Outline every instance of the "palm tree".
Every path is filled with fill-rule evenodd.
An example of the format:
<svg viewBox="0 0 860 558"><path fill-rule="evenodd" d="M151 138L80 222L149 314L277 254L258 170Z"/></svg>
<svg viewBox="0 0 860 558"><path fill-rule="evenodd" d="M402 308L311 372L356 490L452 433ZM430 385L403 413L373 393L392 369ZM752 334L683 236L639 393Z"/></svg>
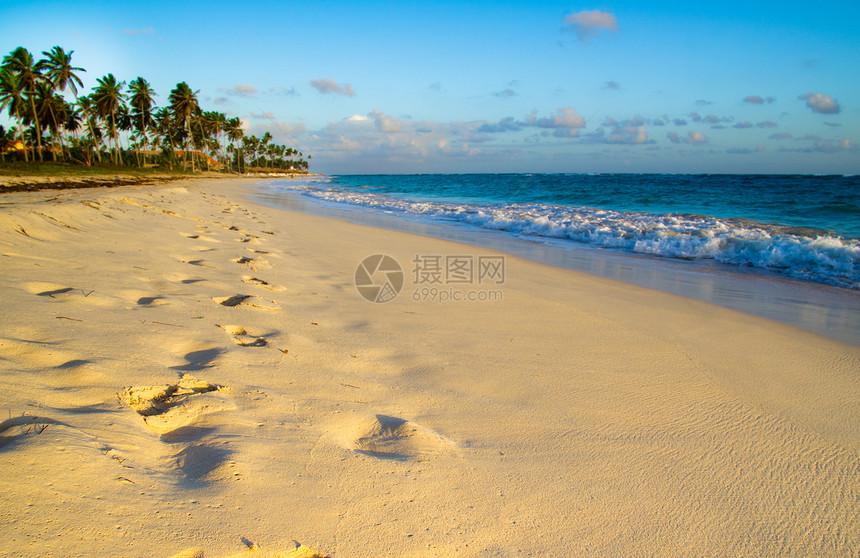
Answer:
<svg viewBox="0 0 860 558"><path fill-rule="evenodd" d="M83 68L71 66L71 57L73 50L66 53L60 46L54 46L51 51L43 51L42 54L47 57L36 64L36 69L44 73L44 76L51 82L55 89L63 92L68 86L72 91L77 100L77 87L82 87L82 82L75 72L80 71L85 71Z"/></svg>
<svg viewBox="0 0 860 558"><path fill-rule="evenodd" d="M226 131L226 115L215 111L207 111L202 114L202 124L206 131L205 135L211 138L209 142L211 152L217 157L221 156L223 149L221 143L221 135Z"/></svg>
<svg viewBox="0 0 860 558"><path fill-rule="evenodd" d="M100 151L101 139L101 129L93 124L93 117L95 113L95 109L94 104L90 96L84 96L78 97L77 103L83 117L86 121L90 134L90 141L87 145L87 148L94 147L97 160L101 163ZM90 160L88 157L88 167Z"/></svg>
<svg viewBox="0 0 860 558"><path fill-rule="evenodd" d="M128 106L123 102L119 107L116 118L116 126L118 131L129 132L134 129L133 120ZM122 152L122 147L120 144L120 155ZM122 159L120 159L120 163L122 163Z"/></svg>
<svg viewBox="0 0 860 558"><path fill-rule="evenodd" d="M186 144L186 157L188 154L188 148L192 140L191 123L191 119L199 110L199 105L197 97L198 91L193 91L186 82L181 82L172 90L169 97L170 103L170 109L175 120L184 122L187 133ZM192 169L193 173L195 169L193 153L191 159Z"/></svg>
<svg viewBox="0 0 860 558"><path fill-rule="evenodd" d="M106 120L110 118L108 123L109 131L114 139L114 155L115 163L119 165L119 143L117 131L117 116L123 103L125 97L120 91L125 82L117 82L113 74L110 74L97 80L99 84L94 91L93 96L93 100L96 108L97 114Z"/></svg>
<svg viewBox="0 0 860 558"><path fill-rule="evenodd" d="M79 87L83 87L82 81L75 72L85 72L84 68L71 66L71 59L74 49L67 53L59 46L55 46L49 51L43 51L42 53L46 58L38 62L37 69L43 71L46 78L50 80L56 90L61 91L65 91L67 87L71 90L76 104L80 105L77 93ZM87 116L86 121L89 128L91 136L95 137L90 118ZM97 150L97 156L100 162L100 155Z"/></svg>
<svg viewBox="0 0 860 558"><path fill-rule="evenodd" d="M237 165L237 172L241 172L239 166L239 162L241 158L241 141L244 135L244 131L241 125L241 121L237 116L226 121L225 130L228 138L231 143L232 150L236 151L235 143L239 142L240 147L236 157Z"/></svg>
<svg viewBox="0 0 860 558"><path fill-rule="evenodd" d="M48 81L37 81L33 100L36 113L35 123L39 137L42 131L42 126L49 129L51 136L51 152L53 161L57 161L55 146L59 135L60 121L57 117L57 112L62 111L60 103L64 103L63 99L54 93L54 89Z"/></svg>
<svg viewBox="0 0 860 558"><path fill-rule="evenodd" d="M32 118L34 119L37 132L36 136L39 153L39 160L42 161L41 140L41 129L36 112L34 95L37 82L42 78L34 63L33 58L29 51L23 47L18 47L3 59L3 67L17 74L30 101Z"/></svg>
<svg viewBox="0 0 860 558"><path fill-rule="evenodd" d="M162 145L163 151L168 154L167 158L168 164L171 170L173 169L173 162L175 158L174 146L176 142L177 132L171 112L168 108L160 108L154 115L153 127L157 135L156 140Z"/></svg>
<svg viewBox="0 0 860 558"><path fill-rule="evenodd" d="M65 122L62 124L65 130L74 134L75 139L78 139L78 132L81 128L82 124L81 115L74 105L67 105L67 110Z"/></svg>
<svg viewBox="0 0 860 558"><path fill-rule="evenodd" d="M24 106L26 99L23 85L17 74L4 67L0 72L0 110L8 107L8 111L10 116L14 113L18 122L18 129L24 150L25 162L29 162L24 135L24 130L20 113L20 109Z"/></svg>
<svg viewBox="0 0 860 558"><path fill-rule="evenodd" d="M133 109L133 114L136 130L142 135L144 156L143 163L147 162L145 153L148 143L146 131L152 124L152 114L153 100L155 93L148 82L143 77L138 77L129 83L129 88L131 95L130 104Z"/></svg>

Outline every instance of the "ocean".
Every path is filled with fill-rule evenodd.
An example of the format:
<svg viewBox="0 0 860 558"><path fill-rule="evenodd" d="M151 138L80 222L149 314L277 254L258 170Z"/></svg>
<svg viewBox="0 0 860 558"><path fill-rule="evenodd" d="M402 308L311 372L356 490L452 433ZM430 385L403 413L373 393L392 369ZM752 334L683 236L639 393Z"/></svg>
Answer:
<svg viewBox="0 0 860 558"><path fill-rule="evenodd" d="M624 174L596 175L545 174L467 174L463 175L379 175L337 176L281 184L285 190L324 201L438 221L455 222L534 238L559 239L621 251L690 260L713 260L728 265L778 272L790 277L860 290L860 178L852 176L652 175Z"/></svg>
<svg viewBox="0 0 860 558"><path fill-rule="evenodd" d="M809 304L831 306L811 329L823 333L841 328L860 330L860 207L860 176L766 175L563 174L422 174L418 175L343 175L269 181L261 190L263 202L270 203L280 196L300 200L358 222L377 216L388 220L368 223L433 235L499 248L542 261L626 280L631 266L647 270L632 275L650 275L652 269L662 269L663 279L631 282L705 300L745 311L756 304L745 291L760 289L762 293L751 298L773 300L774 286L779 285L781 302L750 312L792 323L791 313L809 313ZM691 284L716 275L745 282L715 289L722 292L744 291L744 295L722 295L700 285L665 288L678 274L700 274ZM860 331L848 331L848 341L858 342ZM798 308L783 304L786 297L796 301ZM488 232L494 232L494 243L485 243ZM758 278L766 282L756 285L748 279ZM833 313L842 311L846 316L834 318Z"/></svg>

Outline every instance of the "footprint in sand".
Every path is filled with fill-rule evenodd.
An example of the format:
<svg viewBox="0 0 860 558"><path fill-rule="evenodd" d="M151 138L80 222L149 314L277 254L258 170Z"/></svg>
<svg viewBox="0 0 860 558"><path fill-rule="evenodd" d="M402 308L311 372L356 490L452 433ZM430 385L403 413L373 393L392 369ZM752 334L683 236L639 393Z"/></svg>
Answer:
<svg viewBox="0 0 860 558"><path fill-rule="evenodd" d="M44 297L55 298L59 295L66 294L75 290L75 288L53 283L37 282L28 282L23 285L26 290L32 294Z"/></svg>
<svg viewBox="0 0 860 558"><path fill-rule="evenodd" d="M213 269L218 269L213 266L208 264L205 260L199 259L192 259L179 257L177 258L181 263L185 263L187 264L201 267L205 267Z"/></svg>
<svg viewBox="0 0 860 558"><path fill-rule="evenodd" d="M219 327L229 334L237 345L245 347L263 347L268 346L268 342L265 337L267 335L257 335L249 333L244 327L236 325L220 325Z"/></svg>
<svg viewBox="0 0 860 558"><path fill-rule="evenodd" d="M252 258L245 256L241 256L231 260L234 262L241 265L245 265L252 270L256 271L260 269L260 267L264 267L269 265L269 262L261 258Z"/></svg>
<svg viewBox="0 0 860 558"><path fill-rule="evenodd" d="M234 307L244 302L246 299L253 298L252 295L242 295L240 294L227 297L213 297L213 300L224 306L230 307Z"/></svg>
<svg viewBox="0 0 860 558"><path fill-rule="evenodd" d="M206 281L205 279L191 275L181 274L170 274L163 277L168 281L174 283L189 284L193 284Z"/></svg>
<svg viewBox="0 0 860 558"><path fill-rule="evenodd" d="M338 429L342 445L356 452L373 458L405 461L410 460L420 460L450 452L456 449L456 445L453 441L430 429L408 420L380 414L370 418L356 419L347 425L340 425Z"/></svg>
<svg viewBox="0 0 860 558"><path fill-rule="evenodd" d="M202 442L201 438L214 431L217 427L211 420L197 425L204 417L218 412L235 410L235 406L226 395L230 389L184 374L177 383L152 386L135 386L126 388L118 394L119 400L142 416L147 427L158 434L160 441L171 446L175 444L181 449L173 450L171 458L180 476L180 482L192 488L202 486L217 481L230 479L239 480L235 462L229 460L233 451L215 442Z"/></svg>
<svg viewBox="0 0 860 558"><path fill-rule="evenodd" d="M161 432L166 433L189 425L202 415L224 410L232 410L236 408L222 395L228 388L202 380L185 373L177 383L152 386L134 386L123 389L118 395L121 402L142 416L145 424Z"/></svg>
<svg viewBox="0 0 860 558"><path fill-rule="evenodd" d="M259 244L259 237L248 233L244 233L242 238L234 239L238 242L243 243L248 243Z"/></svg>
<svg viewBox="0 0 860 558"><path fill-rule="evenodd" d="M207 242L217 244L221 243L221 241L215 238L201 234L185 233L179 233L185 237L192 240L198 240Z"/></svg>
<svg viewBox="0 0 860 558"><path fill-rule="evenodd" d="M214 297L211 299L223 306L232 307L243 306L268 310L280 310L280 308L273 306L267 306L250 301L250 299L257 299L252 295L237 294L229 297ZM271 301L273 305L275 301Z"/></svg>
<svg viewBox="0 0 860 558"><path fill-rule="evenodd" d="M164 297L158 296L144 296L137 299L136 304L139 306L153 306L159 301L164 299Z"/></svg>
<svg viewBox="0 0 860 558"><path fill-rule="evenodd" d="M245 275L247 276L243 276L242 281L246 283L256 285L271 291L280 292L285 290L285 288L277 285L273 285L267 281L263 280L256 277Z"/></svg>
<svg viewBox="0 0 860 558"><path fill-rule="evenodd" d="M56 296L54 295L64 294L74 290L73 288L69 287L61 288L52 290L36 293L37 296L45 296L53 298Z"/></svg>

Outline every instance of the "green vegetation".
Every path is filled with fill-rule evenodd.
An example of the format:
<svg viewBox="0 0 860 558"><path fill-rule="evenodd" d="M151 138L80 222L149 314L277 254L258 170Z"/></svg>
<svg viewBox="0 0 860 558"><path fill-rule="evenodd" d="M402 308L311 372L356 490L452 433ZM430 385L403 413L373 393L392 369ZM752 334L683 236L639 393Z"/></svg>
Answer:
<svg viewBox="0 0 860 558"><path fill-rule="evenodd" d="M32 172L77 173L71 168L77 165L104 169L106 173L158 167L159 171L200 170L243 173L250 170L306 172L309 166L304 154L294 149L272 143L272 136L267 131L262 138L245 135L238 117L229 118L223 113L201 110L197 92L182 81L169 93L167 106L159 107L155 104L156 93L144 78L138 77L127 84L110 74L98 79L98 84L89 95L78 95L82 84L79 74L85 69L71 65L72 52L55 46L36 62L27 48L19 47L3 58L0 68L0 112L5 110L18 126L8 130L0 125L0 156L7 173ZM71 92L73 99L70 103L61 93ZM44 165L48 156L52 164Z"/></svg>

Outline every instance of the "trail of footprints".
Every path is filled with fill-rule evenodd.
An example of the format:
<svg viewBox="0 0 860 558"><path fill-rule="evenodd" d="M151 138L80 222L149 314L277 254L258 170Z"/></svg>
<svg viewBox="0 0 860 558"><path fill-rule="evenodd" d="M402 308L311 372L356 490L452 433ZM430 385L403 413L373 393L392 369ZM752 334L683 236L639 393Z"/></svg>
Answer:
<svg viewBox="0 0 860 558"><path fill-rule="evenodd" d="M120 403L140 416L142 424L165 444L165 452L170 455L183 482L199 485L215 481L239 478L229 450L211 435L215 422L203 417L236 408L231 399L229 387L209 382L194 375L212 367L224 349L204 346L184 354L185 364L170 367L180 377L158 385L138 385L125 387L116 394ZM127 290L116 293L103 293L80 287L44 282L29 282L23 287L33 295L57 304L82 303L115 306L129 304L136 308L149 308L169 303L169 297L159 293ZM235 240L250 254L232 260L240 266L240 280L251 287L270 292L280 292L286 289L257 276L258 271L268 266L268 262L261 258L267 251L260 249L262 237L243 231L235 226L221 226L240 235ZM132 205L174 216L198 221L197 231L181 233L185 240L195 243L188 248L199 253L216 254L220 241L212 231L213 224L128 200L121 200ZM29 344L22 341L18 357L27 360L32 352L42 360L34 361L35 366L49 366L65 371L76 370L89 362L66 354L59 348L52 348L51 352L27 350ZM65 424L50 418L24 416L0 423L0 447L19 438L18 429L26 433L28 428L39 433L48 427ZM232 309L280 310L276 303L252 294L233 294L212 298L214 304ZM270 345L267 339L273 332L251 331L240 325L218 325L237 346L251 348L264 348ZM200 268L219 269L218 261L193 256L177 257L177 261ZM207 278L175 272L167 280L185 285L206 284ZM115 443L102 453L113 458L118 457ZM77 321L84 321L70 314L56 318ZM231 211L240 207L231 203ZM134 483L123 475L124 482ZM127 458L118 458L120 464Z"/></svg>
<svg viewBox="0 0 860 558"><path fill-rule="evenodd" d="M167 444L179 444L173 455L177 471L193 485L238 477L230 452L213 439L203 439L213 429L201 427L201 421L206 415L235 409L228 387L212 383L191 375L214 366L214 361L224 350L215 346L185 353L186 364L171 368L181 374L177 380L158 385L141 385L126 387L116 394L120 402L137 413L145 425ZM373 459L396 460L422 460L454 450L457 444L437 433L411 421L385 415L376 415L371 417L357 418L337 428L339 438L346 433L341 447ZM270 253L262 248L263 238L232 226L221 225L224 229L241 235L235 239L249 254L235 257L231 261L242 269L241 281L249 286L271 292L283 292L285 288L260 277L259 272L270 265L262 256ZM269 348L271 332L250 330L238 324L216 324L237 346L249 348ZM210 297L214 304L232 309L280 310L276 303L252 294L237 293ZM187 240L196 243L189 248L200 253L217 253L217 247L221 242L210 230L214 224L191 217L198 222L197 231L180 233ZM87 290L48 283L31 284L29 289L32 294L62 302L69 296L88 296ZM168 299L158 294L134 293L134 301L138 307L152 307ZM193 257L175 257L180 262L202 268L219 269L216 261ZM208 280L194 275L175 274L171 280L187 285L204 283ZM229 214L241 207L228 201L229 206L221 212ZM274 235L272 231L261 231L266 235ZM181 216L162 210L177 217Z"/></svg>
<svg viewBox="0 0 860 558"><path fill-rule="evenodd" d="M229 451L215 442L200 440L209 430L195 426L206 414L235 409L228 396L229 388L208 382L188 373L208 369L223 350L211 347L186 353L184 357L188 364L172 367L183 374L177 382L159 385L127 387L118 394L120 401L143 417L145 425L159 434L161 440L168 443L183 443L184 447L175 456L175 465L186 481L196 485L230 478L239 479ZM253 273L269 264L258 256L267 252L249 247L261 244L260 237L243 231L235 226L223 226L226 230L239 233L241 237L234 239L255 255L235 257L232 262ZM256 295L238 293L225 296L211 296L212 303L232 309L281 310L274 301L268 301ZM270 332L250 331L241 325L229 324L217 324L237 346L250 348L268 347ZM205 242L208 246L197 244L191 248L199 252L215 252L212 246L220 243L205 224L200 224L195 233L181 233L188 241ZM279 293L285 289L253 275L243 274L240 279L246 284ZM200 267L219 269L216 261L192 258L176 258L181 262ZM183 276L182 284L205 283L206 279ZM232 204L224 213L229 213L240 206Z"/></svg>

